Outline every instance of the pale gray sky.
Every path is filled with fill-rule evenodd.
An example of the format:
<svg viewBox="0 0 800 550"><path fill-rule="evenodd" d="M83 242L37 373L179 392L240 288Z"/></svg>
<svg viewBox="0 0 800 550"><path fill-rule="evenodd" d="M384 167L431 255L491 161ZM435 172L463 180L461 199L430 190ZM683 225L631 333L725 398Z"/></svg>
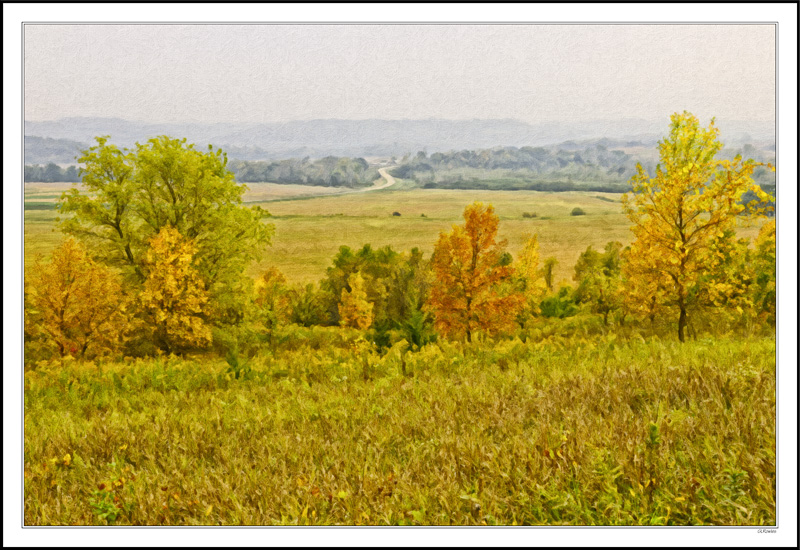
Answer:
<svg viewBox="0 0 800 550"><path fill-rule="evenodd" d="M28 121L78 116L113 117L152 122L264 122L324 118L354 119L511 118L527 121L639 118L662 121L675 111L689 110L704 120L712 116L729 120L772 120L775 114L775 27L771 25L143 25L25 25L25 116Z"/></svg>

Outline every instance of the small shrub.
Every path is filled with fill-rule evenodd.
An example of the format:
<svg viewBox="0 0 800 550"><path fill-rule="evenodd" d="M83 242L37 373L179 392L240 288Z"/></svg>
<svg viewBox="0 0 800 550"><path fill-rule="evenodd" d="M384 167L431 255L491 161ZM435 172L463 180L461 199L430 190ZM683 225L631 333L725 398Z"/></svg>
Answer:
<svg viewBox="0 0 800 550"><path fill-rule="evenodd" d="M391 346L391 335L390 331L392 327L392 322L388 320L380 320L382 321L375 322L370 330L366 333L366 339L374 344L378 352L382 353Z"/></svg>
<svg viewBox="0 0 800 550"><path fill-rule="evenodd" d="M418 350L428 343L436 341L436 335L432 328L431 321L427 313L415 308L412 312L408 320L402 323L401 328L404 338L410 343L413 348Z"/></svg>
<svg viewBox="0 0 800 550"><path fill-rule="evenodd" d="M539 215L535 212L523 212L522 217L525 218L537 218L538 216Z"/></svg>
<svg viewBox="0 0 800 550"><path fill-rule="evenodd" d="M428 217L423 213L419 216L424 218L426 217Z"/></svg>
<svg viewBox="0 0 800 550"><path fill-rule="evenodd" d="M32 267L27 270L24 290L25 306L24 330L28 362L58 357L90 358L117 354L127 337L134 332L135 323L126 308L134 309L130 295L126 295L122 279L119 274L92 259L82 244L69 237L54 250L50 260L45 264L39 256Z"/></svg>
<svg viewBox="0 0 800 550"><path fill-rule="evenodd" d="M226 361L228 364L228 368L226 369L226 373L233 374L235 379L251 379L253 373L252 369L247 361L240 361L237 350L229 350L226 356Z"/></svg>
<svg viewBox="0 0 800 550"><path fill-rule="evenodd" d="M402 215L398 212L396 211L392 213L392 216L396 216L398 217Z"/></svg>
<svg viewBox="0 0 800 550"><path fill-rule="evenodd" d="M575 315L578 311L578 307L573 298L571 288L567 286L560 288L556 295L545 298L540 304L540 308L541 312L544 317L566 318Z"/></svg>
<svg viewBox="0 0 800 550"><path fill-rule="evenodd" d="M571 212L571 216L579 216L584 215L586 214L584 210L578 207L575 207Z"/></svg>

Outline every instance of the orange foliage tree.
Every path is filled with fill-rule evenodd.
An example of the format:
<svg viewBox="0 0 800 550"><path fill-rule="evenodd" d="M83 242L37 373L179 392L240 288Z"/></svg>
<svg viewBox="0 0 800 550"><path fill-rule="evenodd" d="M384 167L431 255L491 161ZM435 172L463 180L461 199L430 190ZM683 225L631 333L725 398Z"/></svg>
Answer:
<svg viewBox="0 0 800 550"><path fill-rule="evenodd" d="M145 255L146 278L143 291L140 297L142 308L151 322L155 343L167 353L193 347L204 347L211 343L211 331L204 321L209 295L198 272L192 261L197 247L172 227L166 226L150 240L150 247Z"/></svg>
<svg viewBox="0 0 800 550"><path fill-rule="evenodd" d="M119 274L89 258L81 245L70 238L53 251L50 263L42 263L41 258L37 259L25 279L25 331L27 341L40 343L45 355L56 353L62 357L71 356L79 358L113 353L119 350L129 329L128 300L124 294Z"/></svg>
<svg viewBox="0 0 800 550"><path fill-rule="evenodd" d="M466 207L464 215L465 225L454 225L450 233L441 233L435 247L432 259L432 266L435 277L428 306L434 311L436 329L449 337L459 338L465 336L469 342L476 331L483 331L491 335L513 329L516 318L525 302L522 294L515 290L512 283L514 269L509 265L500 265L506 242L496 240L499 221L492 206L477 202Z"/></svg>

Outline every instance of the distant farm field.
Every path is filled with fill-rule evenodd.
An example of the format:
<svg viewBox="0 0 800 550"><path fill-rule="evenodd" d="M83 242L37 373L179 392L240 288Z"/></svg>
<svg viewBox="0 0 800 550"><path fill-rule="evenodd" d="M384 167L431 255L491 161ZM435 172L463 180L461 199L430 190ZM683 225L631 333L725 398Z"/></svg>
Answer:
<svg viewBox="0 0 800 550"><path fill-rule="evenodd" d="M467 191L461 190L416 189L404 191L385 191L263 204L273 215L276 231L273 245L269 250L263 264L278 266L291 281L308 282L320 279L340 245L359 247L367 243L375 247L389 245L398 251L418 247L429 256L441 231L448 231L453 224L463 223L461 216L466 205L476 200L493 205L500 218L500 237L508 240L509 251L515 254L522 248L526 235L538 232L542 257L555 256L559 262L556 272L557 278L569 278L577 257L590 244L600 247L610 240L629 241L629 222L622 213L617 195L609 195L615 202L607 202L597 199L597 193L550 193L515 191ZM576 207L581 207L588 215L575 217L569 214ZM522 218L525 212L538 214L536 218Z"/></svg>
<svg viewBox="0 0 800 550"><path fill-rule="evenodd" d="M440 233L463 221L461 216L466 205L478 200L493 205L500 218L499 236L508 240L508 250L515 255L520 251L527 235L538 233L542 259L553 255L558 261L555 271L556 280L571 280L574 265L580 253L590 245L600 249L609 241L630 242L630 222L622 212L619 194L590 192L557 192L412 189L360 192L325 187L249 183L245 201L262 206L273 215L268 221L276 226L276 234L261 263L251 268L253 276L270 265L279 268L290 282L305 283L320 280L340 246L360 247L369 243L375 248L389 245L399 252L418 247L429 256ZM26 264L35 253L48 254L62 237L55 227L56 210L39 210L56 198L70 184L27 184L25 192L25 242ZM743 236L754 237L758 230L744 227ZM586 213L582 216L572 216L571 211L578 206Z"/></svg>

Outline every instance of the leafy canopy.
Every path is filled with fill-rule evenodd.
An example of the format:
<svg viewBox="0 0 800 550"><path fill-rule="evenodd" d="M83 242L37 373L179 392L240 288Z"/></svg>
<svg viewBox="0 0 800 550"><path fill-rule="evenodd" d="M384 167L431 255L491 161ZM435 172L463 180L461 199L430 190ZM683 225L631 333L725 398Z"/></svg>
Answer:
<svg viewBox="0 0 800 550"><path fill-rule="evenodd" d="M720 250L730 247L739 217L755 217L765 214L765 204L772 198L753 182L752 172L760 163L737 156L732 160L718 160L714 157L722 148L713 119L707 129L701 128L698 119L689 113L672 114L669 136L659 143L660 163L653 178L639 164L631 182L633 192L623 195L623 208L631 221L634 238L625 266L627 284L647 286L647 291L634 289L632 294L646 301L655 296L661 305L678 310L678 338L683 341L689 310L699 304L702 297L709 295L705 275L718 269L725 255ZM749 191L760 199L746 206L741 204L742 196Z"/></svg>
<svg viewBox="0 0 800 550"><path fill-rule="evenodd" d="M37 259L25 277L25 326L26 340L30 344L26 348L38 347L41 356L54 355L80 357L98 356L119 351L127 334L132 327L129 313L130 298L124 294L121 278L118 273L92 260L81 245L73 239L66 239L52 254L51 260L47 263Z"/></svg>
<svg viewBox="0 0 800 550"><path fill-rule="evenodd" d="M575 297L578 302L587 303L593 312L603 315L604 324L608 324L608 315L621 305L621 255L622 245L618 242L608 242L602 253L594 250L591 245L581 254L576 264L573 279L579 284L575 290Z"/></svg>
<svg viewBox="0 0 800 550"><path fill-rule="evenodd" d="M348 277L348 285L351 290L344 289L342 290L340 303L338 307L341 325L365 330L369 328L373 320L373 312L374 304L368 301L364 280L360 273L356 272Z"/></svg>
<svg viewBox="0 0 800 550"><path fill-rule="evenodd" d="M196 248L194 262L200 276L216 303L223 304L236 298L230 294L239 287L246 264L259 257L270 241L274 228L260 220L269 214L257 207L249 208L242 206L242 196L247 187L235 183L233 175L227 168L227 157L221 150L202 152L184 140L161 136L136 145L134 150L121 149L108 143L108 136L96 138L97 144L85 151L78 160L82 165L82 188L75 187L63 194L59 202L59 210L63 214L62 229L85 242L97 257L109 264L121 267L131 280L141 284L144 280L144 257L151 239L167 226L173 228L184 237L191 240Z"/></svg>
<svg viewBox="0 0 800 550"><path fill-rule="evenodd" d="M499 220L492 207L477 202L466 207L464 215L465 225L454 225L451 232L440 234L431 262L435 277L429 303L435 314L435 325L438 330L451 337L466 337L469 342L476 331L483 331L491 335L512 329L516 318L525 300L512 284L514 269L502 261L506 241L496 241Z"/></svg>
<svg viewBox="0 0 800 550"><path fill-rule="evenodd" d="M193 259L196 249L195 245L172 227L164 227L151 241L151 245L145 256L145 265L147 273L143 291L140 297L142 307L149 321L148 325L152 328L155 343L162 349L168 352L196 347L206 347L211 341L211 331L204 320L207 314L208 293L193 263Z"/></svg>
<svg viewBox="0 0 800 550"><path fill-rule="evenodd" d="M343 290L349 289L349 277L358 272L363 279L368 301L374 304L373 315L374 326L384 328L397 327L410 318L414 309L421 307L425 300L430 285L428 262L423 258L423 254L417 247L406 253L400 253L387 246L375 249L367 243L359 250L354 251L349 246L341 246L330 267L327 268L326 277L320 284L327 297L327 307L331 324L341 323L339 312Z"/></svg>

